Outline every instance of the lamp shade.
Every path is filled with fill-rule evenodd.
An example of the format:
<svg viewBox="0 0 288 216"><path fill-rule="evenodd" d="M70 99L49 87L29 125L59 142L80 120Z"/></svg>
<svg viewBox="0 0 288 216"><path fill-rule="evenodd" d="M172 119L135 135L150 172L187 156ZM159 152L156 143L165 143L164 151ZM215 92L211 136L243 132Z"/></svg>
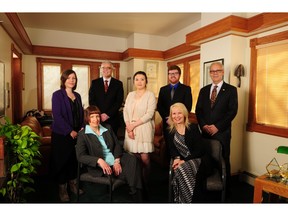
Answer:
<svg viewBox="0 0 288 216"><path fill-rule="evenodd" d="M288 154L288 146L280 146L276 149L277 151L277 153Z"/></svg>

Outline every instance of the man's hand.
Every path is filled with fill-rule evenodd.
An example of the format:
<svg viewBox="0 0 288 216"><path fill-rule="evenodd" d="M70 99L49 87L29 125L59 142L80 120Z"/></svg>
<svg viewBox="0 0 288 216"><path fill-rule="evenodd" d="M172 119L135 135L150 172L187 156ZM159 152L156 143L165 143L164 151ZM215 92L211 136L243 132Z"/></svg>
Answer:
<svg viewBox="0 0 288 216"><path fill-rule="evenodd" d="M101 116L101 121L104 122L108 119L109 119L109 117L106 113L102 113Z"/></svg>

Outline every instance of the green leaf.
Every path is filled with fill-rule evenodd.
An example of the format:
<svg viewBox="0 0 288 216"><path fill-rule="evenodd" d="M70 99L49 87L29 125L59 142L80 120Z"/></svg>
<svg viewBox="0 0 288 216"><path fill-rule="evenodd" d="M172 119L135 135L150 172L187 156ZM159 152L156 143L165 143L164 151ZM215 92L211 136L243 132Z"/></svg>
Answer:
<svg viewBox="0 0 288 216"><path fill-rule="evenodd" d="M6 196L6 188L2 188L1 187L0 192L4 198L5 194Z"/></svg>
<svg viewBox="0 0 288 216"><path fill-rule="evenodd" d="M11 173L15 172L19 170L21 166L21 163L16 163L18 164L14 164L11 168Z"/></svg>

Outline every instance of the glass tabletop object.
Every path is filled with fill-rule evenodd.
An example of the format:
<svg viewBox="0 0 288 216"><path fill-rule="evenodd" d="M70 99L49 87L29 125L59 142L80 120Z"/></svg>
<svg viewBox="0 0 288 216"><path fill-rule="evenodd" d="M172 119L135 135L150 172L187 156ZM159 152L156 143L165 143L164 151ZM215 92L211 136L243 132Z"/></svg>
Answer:
<svg viewBox="0 0 288 216"><path fill-rule="evenodd" d="M286 163L280 166L280 172L279 170L280 175L282 178L281 182L286 183L284 184L288 184L288 163Z"/></svg>
<svg viewBox="0 0 288 216"><path fill-rule="evenodd" d="M269 177L279 177L280 175L280 167L277 160L275 159L277 158L273 158L266 166L267 173L269 174Z"/></svg>

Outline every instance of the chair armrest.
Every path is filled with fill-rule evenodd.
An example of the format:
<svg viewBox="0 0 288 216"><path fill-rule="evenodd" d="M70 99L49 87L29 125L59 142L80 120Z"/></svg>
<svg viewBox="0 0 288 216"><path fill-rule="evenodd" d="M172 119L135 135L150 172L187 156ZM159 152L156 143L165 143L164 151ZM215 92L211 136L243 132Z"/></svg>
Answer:
<svg viewBox="0 0 288 216"><path fill-rule="evenodd" d="M42 129L43 137L47 137L51 136L51 131L50 126L43 126Z"/></svg>

